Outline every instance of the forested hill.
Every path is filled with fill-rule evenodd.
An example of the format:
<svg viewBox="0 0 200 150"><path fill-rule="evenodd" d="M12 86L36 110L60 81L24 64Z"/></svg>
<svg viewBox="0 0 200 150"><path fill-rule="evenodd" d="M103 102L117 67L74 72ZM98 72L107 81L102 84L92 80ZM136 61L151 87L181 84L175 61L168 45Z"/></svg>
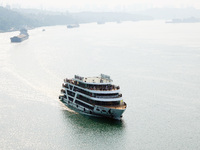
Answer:
<svg viewBox="0 0 200 150"><path fill-rule="evenodd" d="M5 32L9 31L20 30L21 28L25 28L29 29L42 26L59 25L65 25L69 23L73 23L75 22L73 18L68 14L54 14L36 13L30 13L22 12L18 10L13 10L5 8L4 8L0 6L0 32Z"/></svg>
<svg viewBox="0 0 200 150"><path fill-rule="evenodd" d="M87 23L96 22L101 23L110 22L133 21L160 19L167 20L171 19L176 21L171 21L174 23L178 22L177 20L181 20L179 22L199 22L200 18L200 9L190 8L162 8L158 9L156 8L143 11L134 12L130 13L120 12L80 12L76 13L60 12L54 12L42 10L34 9L8 9L0 6L0 32L5 32L9 31L18 30L25 27L29 29L42 26L61 25L64 25L78 23Z"/></svg>
<svg viewBox="0 0 200 150"><path fill-rule="evenodd" d="M21 28L27 26L31 26L29 25L33 24L33 21L32 20L24 16L17 12L4 8L0 6L0 31L8 31L17 30Z"/></svg>
<svg viewBox="0 0 200 150"><path fill-rule="evenodd" d="M46 11L35 9L10 9L4 8L0 6L0 32L4 32L18 30L25 27L25 28L29 29L42 26L60 25L64 25L77 23L81 23L102 22L114 22L129 21L150 20L153 18L146 15L139 15L127 13L106 12L97 12L99 13L91 12L70 13L66 12L64 13L58 12L54 12Z"/></svg>
<svg viewBox="0 0 200 150"><path fill-rule="evenodd" d="M4 32L18 30L25 27L25 28L29 29L42 26L60 25L64 25L77 23L81 23L102 22L112 22L129 21L148 20L153 18L143 15L139 15L124 13L104 12L94 13L96 12L89 12L71 13L65 12L67 13L55 12L46 11L35 9L9 9L1 7L0 8L0 32Z"/></svg>

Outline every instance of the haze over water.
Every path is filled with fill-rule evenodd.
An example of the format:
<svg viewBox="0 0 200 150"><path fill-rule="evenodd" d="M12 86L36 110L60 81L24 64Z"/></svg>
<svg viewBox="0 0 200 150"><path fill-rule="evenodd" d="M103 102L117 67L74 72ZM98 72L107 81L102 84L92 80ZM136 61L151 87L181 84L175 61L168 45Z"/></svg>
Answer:
<svg viewBox="0 0 200 150"><path fill-rule="evenodd" d="M183 24L167 24L162 21L145 21L139 22L107 23L103 25L97 25L96 23L86 24L81 24L79 28L69 29L65 26L61 26L45 27L46 31L42 32L42 28L37 28L29 31L29 39L21 43L10 43L10 37L18 34L18 32L0 33L0 149L4 150L13 149L36 149L41 150L48 149L70 149L74 150L85 149L89 150L98 149L128 149L141 150L145 149L152 150L158 149L167 150L195 150L200 149L200 100L200 32L199 23ZM83 76L97 76L102 73L110 75L116 85L120 85L124 100L128 105L121 121L114 121L87 117L76 113L70 110L59 102L58 98L64 77L71 78L76 74Z"/></svg>

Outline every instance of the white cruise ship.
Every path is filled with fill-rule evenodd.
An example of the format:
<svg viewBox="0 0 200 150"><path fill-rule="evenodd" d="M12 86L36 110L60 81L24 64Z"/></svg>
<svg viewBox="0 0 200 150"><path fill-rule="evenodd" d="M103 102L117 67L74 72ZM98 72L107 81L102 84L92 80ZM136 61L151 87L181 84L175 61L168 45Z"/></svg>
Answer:
<svg viewBox="0 0 200 150"><path fill-rule="evenodd" d="M100 117L107 117L115 119L121 119L122 115L125 110L127 106L125 102L123 100L122 95L120 92L120 87L112 84L112 81L109 76L102 74L98 77L82 77L77 75L72 79L64 79L64 81L59 98L64 104L76 111L83 114Z"/></svg>

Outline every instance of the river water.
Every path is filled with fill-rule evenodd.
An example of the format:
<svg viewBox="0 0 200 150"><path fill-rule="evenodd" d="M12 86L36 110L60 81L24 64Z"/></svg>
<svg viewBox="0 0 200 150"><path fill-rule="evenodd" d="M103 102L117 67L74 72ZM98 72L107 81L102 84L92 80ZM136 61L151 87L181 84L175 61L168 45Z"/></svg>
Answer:
<svg viewBox="0 0 200 150"><path fill-rule="evenodd" d="M142 21L139 22L107 23L99 26L95 23L87 24L81 24L79 28L67 29L67 26L58 26L37 28L29 31L29 39L21 43L11 43L9 38L20 33L18 32L0 33L0 150L10 150L35 149L40 150L49 149L68 150L95 150L112 149L119 150L123 149L144 150L179 150L195 150L200 149L200 53L200 23L182 24L167 24L163 21ZM62 83L64 78L71 78L76 74L82 76L97 76L102 73L110 75L116 85L120 85L124 100L128 105L121 121L115 121L104 119L92 118L78 114L64 106L58 99ZM43 28L47 30L42 32Z"/></svg>

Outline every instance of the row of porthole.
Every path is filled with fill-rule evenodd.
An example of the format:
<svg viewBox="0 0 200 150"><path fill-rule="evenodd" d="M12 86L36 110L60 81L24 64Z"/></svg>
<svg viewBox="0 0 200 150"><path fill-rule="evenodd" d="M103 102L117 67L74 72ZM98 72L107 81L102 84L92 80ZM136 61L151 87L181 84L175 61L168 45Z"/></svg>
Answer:
<svg viewBox="0 0 200 150"><path fill-rule="evenodd" d="M91 115L92 113L92 111L88 111L90 112ZM84 111L85 113L85 109L84 107Z"/></svg>
<svg viewBox="0 0 200 150"><path fill-rule="evenodd" d="M98 108L95 110L100 111ZM107 111L103 110L101 111L105 112Z"/></svg>
<svg viewBox="0 0 200 150"><path fill-rule="evenodd" d="M90 114L92 114L92 111L90 111ZM78 105L75 106L78 108ZM84 111L85 113L85 109L84 107Z"/></svg>
<svg viewBox="0 0 200 150"><path fill-rule="evenodd" d="M75 106L78 108L78 105ZM92 114L91 110L90 113L91 114ZM67 102L70 103L70 101ZM85 107L84 110L85 112Z"/></svg>

